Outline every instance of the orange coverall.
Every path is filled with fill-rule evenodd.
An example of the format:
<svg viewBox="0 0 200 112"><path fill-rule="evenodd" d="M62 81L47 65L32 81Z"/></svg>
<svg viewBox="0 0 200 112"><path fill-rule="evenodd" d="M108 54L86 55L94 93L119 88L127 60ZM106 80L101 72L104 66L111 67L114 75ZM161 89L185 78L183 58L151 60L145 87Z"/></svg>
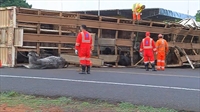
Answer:
<svg viewBox="0 0 200 112"><path fill-rule="evenodd" d="M79 58L80 62L80 64L85 66L89 66L91 65L90 56L91 58L92 43L92 38L89 32L85 31L83 31L79 33L76 40L76 46L75 46L78 51Z"/></svg>
<svg viewBox="0 0 200 112"><path fill-rule="evenodd" d="M154 63L155 59L154 58L154 53L152 52L156 52L156 48L154 40L148 36L146 36L142 41L140 45L140 52L143 52L144 59L144 63L147 64L150 60L150 63Z"/></svg>
<svg viewBox="0 0 200 112"><path fill-rule="evenodd" d="M159 41L158 39L156 43L157 51L157 70L161 70L159 69L165 70L165 60L166 54L168 51L168 44L166 40L162 38L159 38Z"/></svg>
<svg viewBox="0 0 200 112"><path fill-rule="evenodd" d="M133 6L132 10L133 14L132 17L133 15L133 20L140 20L141 19L141 15L142 9L141 10L142 4L138 3L135 3Z"/></svg>

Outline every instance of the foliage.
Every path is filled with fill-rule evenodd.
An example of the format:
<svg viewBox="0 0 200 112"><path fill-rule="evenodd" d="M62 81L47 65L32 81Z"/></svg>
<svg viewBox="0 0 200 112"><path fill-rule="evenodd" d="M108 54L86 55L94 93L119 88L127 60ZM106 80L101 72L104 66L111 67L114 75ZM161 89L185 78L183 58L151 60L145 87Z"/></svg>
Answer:
<svg viewBox="0 0 200 112"><path fill-rule="evenodd" d="M32 8L32 5L30 5L25 1L27 0L0 0L0 7L5 7L14 6L26 8Z"/></svg>
<svg viewBox="0 0 200 112"><path fill-rule="evenodd" d="M200 22L200 10L198 10L195 16L196 17L196 21Z"/></svg>
<svg viewBox="0 0 200 112"><path fill-rule="evenodd" d="M131 103L124 102L115 104L109 103L105 101L97 100L98 101L88 100L81 100L64 97L54 98L49 98L41 97L37 96L25 95L11 91L12 92L0 92L0 111L2 107L2 105L5 105L9 107L16 107L17 109L17 106L22 105L26 107L29 107L35 111L33 112L40 112L41 108L51 108L56 107L62 110L70 111L74 110L75 111L86 111L97 112L101 111L110 112L153 112L177 112L176 110L164 108L155 108L147 106L139 106L134 105Z"/></svg>

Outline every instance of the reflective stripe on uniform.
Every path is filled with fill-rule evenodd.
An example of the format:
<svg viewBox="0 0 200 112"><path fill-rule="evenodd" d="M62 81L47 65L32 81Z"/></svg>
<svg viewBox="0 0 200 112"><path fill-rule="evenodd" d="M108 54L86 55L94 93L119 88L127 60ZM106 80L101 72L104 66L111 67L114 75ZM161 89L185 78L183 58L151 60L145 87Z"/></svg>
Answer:
<svg viewBox="0 0 200 112"><path fill-rule="evenodd" d="M90 43L90 38L87 40L86 41L85 36L83 32L81 32L82 38L82 43ZM87 34L89 35L91 34ZM91 36L89 36L89 37L90 37Z"/></svg>
<svg viewBox="0 0 200 112"><path fill-rule="evenodd" d="M80 44L81 43L76 43L76 46L79 46Z"/></svg>
<svg viewBox="0 0 200 112"><path fill-rule="evenodd" d="M150 63L154 63L154 61L150 61Z"/></svg>
<svg viewBox="0 0 200 112"><path fill-rule="evenodd" d="M141 6L143 5L139 3L134 4L133 8L132 9L134 11L135 8L137 13L140 13L142 11ZM139 7L139 8L138 8ZM137 9L136 8L137 8Z"/></svg>
<svg viewBox="0 0 200 112"><path fill-rule="evenodd" d="M165 61L166 60L162 60L160 61L164 63Z"/></svg>
<svg viewBox="0 0 200 112"><path fill-rule="evenodd" d="M157 66L157 68L160 68L162 66Z"/></svg>
<svg viewBox="0 0 200 112"><path fill-rule="evenodd" d="M85 57L80 57L79 60L85 60L87 58Z"/></svg>
<svg viewBox="0 0 200 112"><path fill-rule="evenodd" d="M157 60L157 62L161 62L161 60Z"/></svg>
<svg viewBox="0 0 200 112"><path fill-rule="evenodd" d="M85 60L90 60L90 58L85 58Z"/></svg>

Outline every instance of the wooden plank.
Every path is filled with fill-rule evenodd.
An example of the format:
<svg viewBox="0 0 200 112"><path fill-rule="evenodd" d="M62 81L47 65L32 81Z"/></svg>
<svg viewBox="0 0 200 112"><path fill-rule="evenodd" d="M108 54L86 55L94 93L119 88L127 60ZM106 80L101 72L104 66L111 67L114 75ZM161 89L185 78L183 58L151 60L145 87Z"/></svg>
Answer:
<svg viewBox="0 0 200 112"><path fill-rule="evenodd" d="M195 49L200 49L200 43L196 44L197 43L192 43L192 48Z"/></svg>
<svg viewBox="0 0 200 112"><path fill-rule="evenodd" d="M175 46L173 42L168 42L168 46L170 47L174 47Z"/></svg>
<svg viewBox="0 0 200 112"><path fill-rule="evenodd" d="M46 35L40 34L41 35L34 34L24 33L24 39L23 37L24 42L33 42L48 43L64 43L75 44L76 38L77 37L71 36L64 36L52 35L48 35L44 34Z"/></svg>
<svg viewBox="0 0 200 112"><path fill-rule="evenodd" d="M200 55L188 55L189 59L192 61L200 61ZM181 59L183 62L187 62L187 60L185 56L182 56Z"/></svg>
<svg viewBox="0 0 200 112"><path fill-rule="evenodd" d="M48 33L59 33L59 30L53 30L43 29L39 29L41 33L42 32L45 33L43 32ZM22 28L26 31L37 31L37 29L33 28ZM70 31L61 31L61 33L73 33Z"/></svg>
<svg viewBox="0 0 200 112"><path fill-rule="evenodd" d="M104 60L104 62L117 62L118 60L118 55L99 55L99 58Z"/></svg>
<svg viewBox="0 0 200 112"><path fill-rule="evenodd" d="M30 15L24 14L17 14L17 21L19 22L23 22L40 23L52 24L63 25L72 25L77 24L75 25L87 24L88 27L97 28L106 29L110 29L114 30L117 29L127 31L134 31L143 32L150 31L152 33L157 33L168 34L173 32L173 30L171 30L171 28L152 27L148 27L143 25L123 24L122 23L118 24L110 22L102 22L94 20L75 19L67 18L52 17L44 16ZM199 34L198 32L194 32L195 35Z"/></svg>
<svg viewBox="0 0 200 112"><path fill-rule="evenodd" d="M118 38L119 32L116 28L115 37L116 41ZM115 45L115 55L119 54L118 53L118 48L116 44ZM115 65L117 68L118 66L118 62L116 60ZM118 17L117 22L118 25L120 21L120 20Z"/></svg>
<svg viewBox="0 0 200 112"><path fill-rule="evenodd" d="M101 46L115 46L115 39L103 38L99 38L98 40L98 44Z"/></svg>
<svg viewBox="0 0 200 112"><path fill-rule="evenodd" d="M37 25L27 24L21 23L16 24L21 27L36 28L37 28Z"/></svg>
<svg viewBox="0 0 200 112"><path fill-rule="evenodd" d="M40 54L40 43L37 43L36 48L37 54Z"/></svg>
<svg viewBox="0 0 200 112"><path fill-rule="evenodd" d="M63 54L59 55L64 58L64 59L70 63L77 64L79 65L79 57L78 56ZM92 64L92 66L96 66L100 67L103 66L104 62L102 59L91 58Z"/></svg>
<svg viewBox="0 0 200 112"><path fill-rule="evenodd" d="M92 37L92 50L94 50L95 42L95 33L90 33Z"/></svg>
<svg viewBox="0 0 200 112"><path fill-rule="evenodd" d="M116 45L119 46L123 46L132 47L133 45L133 44L132 40L128 39L116 39Z"/></svg>
<svg viewBox="0 0 200 112"><path fill-rule="evenodd" d="M186 43L176 42L173 44L179 47L179 48L186 49L192 49L192 47L191 43Z"/></svg>
<svg viewBox="0 0 200 112"><path fill-rule="evenodd" d="M88 27L99 28L109 29L113 29L113 30L117 28L120 30L131 31L144 31L142 32L150 31L152 33L157 33L168 34L172 32L174 32L176 34L173 29L172 31L171 28L152 27L142 26L143 25L138 26L134 26L130 24L119 24L108 22L101 22L93 20L74 19L65 18L57 17L46 16L36 15L25 14L17 13L17 20L20 21L24 22L43 23L48 23L60 25L71 24L75 24L79 25L83 24L87 24ZM200 36L200 32L198 31L192 30L188 35ZM183 33L187 32L187 30L182 29ZM92 15L88 15L86 16L90 16ZM67 19L67 21L65 20Z"/></svg>

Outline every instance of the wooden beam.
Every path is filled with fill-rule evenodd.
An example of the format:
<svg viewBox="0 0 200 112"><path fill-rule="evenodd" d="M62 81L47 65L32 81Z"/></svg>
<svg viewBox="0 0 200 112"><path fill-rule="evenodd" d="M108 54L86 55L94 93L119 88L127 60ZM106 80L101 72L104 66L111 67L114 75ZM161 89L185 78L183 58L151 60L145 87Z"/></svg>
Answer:
<svg viewBox="0 0 200 112"><path fill-rule="evenodd" d="M133 45L133 43L131 39L117 39L116 41L116 45L119 46L123 46L132 47Z"/></svg>
<svg viewBox="0 0 200 112"><path fill-rule="evenodd" d="M115 46L115 42L116 40L115 39L105 38L99 38L98 41L98 45L103 46Z"/></svg>
<svg viewBox="0 0 200 112"><path fill-rule="evenodd" d="M188 58L192 61L200 61L200 55L188 55ZM184 56L182 56L181 59L183 62L187 62L188 61L186 57Z"/></svg>
<svg viewBox="0 0 200 112"><path fill-rule="evenodd" d="M117 62L118 60L118 55L100 55L99 58L100 59L104 60L104 62Z"/></svg>
<svg viewBox="0 0 200 112"><path fill-rule="evenodd" d="M60 56L64 58L66 61L70 63L79 65L79 57L77 56L65 54L61 54ZM101 59L91 58L92 63L92 67L93 66L101 67L103 64L105 62Z"/></svg>
<svg viewBox="0 0 200 112"><path fill-rule="evenodd" d="M98 41L101 37L102 33L102 29L98 28ZM97 48L97 54L99 58L100 52L100 45L98 43ZM101 17L100 16L99 21L101 21Z"/></svg>
<svg viewBox="0 0 200 112"><path fill-rule="evenodd" d="M40 23L48 24L65 25L69 25L74 24L76 25L87 24L88 27L96 28L107 29L115 30L116 29L127 31L134 31L143 32L150 31L152 33L157 33L168 34L173 32L174 31L170 29L172 28L166 28L164 29L160 27L154 27L156 26L149 27L142 25L124 24L118 24L111 22L102 22L93 20L79 19L63 18L55 17L41 16L33 15L21 14L17 14L17 21L19 22L23 22ZM194 32L196 36L198 34L199 34L198 32Z"/></svg>
<svg viewBox="0 0 200 112"><path fill-rule="evenodd" d="M47 35L39 34L41 35L34 34L24 33L24 40L22 41L27 42L33 42L48 43L64 43L75 44L76 38L77 37L71 36L65 36L51 35Z"/></svg>
<svg viewBox="0 0 200 112"><path fill-rule="evenodd" d="M118 32L119 32L116 28L115 36L115 40L119 39L118 38ZM119 54L118 53L118 48L116 44L115 45L115 55ZM118 60L115 62L115 66L118 67ZM121 22L120 21L120 19L117 19L117 23Z"/></svg>

